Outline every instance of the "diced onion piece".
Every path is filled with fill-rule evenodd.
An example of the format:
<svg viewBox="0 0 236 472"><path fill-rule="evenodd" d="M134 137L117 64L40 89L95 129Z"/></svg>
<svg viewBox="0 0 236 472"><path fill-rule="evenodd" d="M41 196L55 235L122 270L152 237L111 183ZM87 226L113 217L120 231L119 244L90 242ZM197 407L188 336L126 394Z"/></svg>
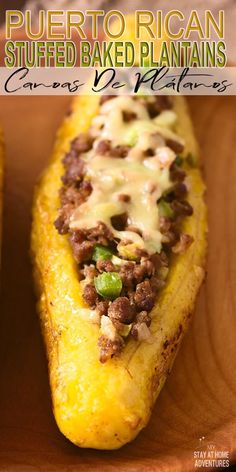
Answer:
<svg viewBox="0 0 236 472"><path fill-rule="evenodd" d="M170 166L174 161L176 157L176 155L169 147L165 146L156 149L156 156L159 162L161 168L169 168Z"/></svg>
<svg viewBox="0 0 236 472"><path fill-rule="evenodd" d="M177 116L175 112L170 110L164 110L161 114L156 117L153 121L159 126L168 128L173 129L176 124L177 118Z"/></svg>
<svg viewBox="0 0 236 472"><path fill-rule="evenodd" d="M136 326L137 332L138 341L144 341L148 340L151 336L151 333L149 329L145 323L142 323Z"/></svg>
<svg viewBox="0 0 236 472"><path fill-rule="evenodd" d="M113 324L109 317L103 315L101 318L101 334L105 336L112 341L114 341L117 337L117 333L116 329Z"/></svg>

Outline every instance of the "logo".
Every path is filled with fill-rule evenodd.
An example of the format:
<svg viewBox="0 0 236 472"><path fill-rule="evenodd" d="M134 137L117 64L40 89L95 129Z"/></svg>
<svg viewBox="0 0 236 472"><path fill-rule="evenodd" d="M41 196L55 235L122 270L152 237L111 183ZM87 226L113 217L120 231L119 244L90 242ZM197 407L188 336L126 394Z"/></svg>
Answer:
<svg viewBox="0 0 236 472"><path fill-rule="evenodd" d="M196 469L205 468L213 469L217 468L217 469L221 470L230 466L230 454L229 450L225 447L220 446L212 441L208 441L206 437L204 436L199 438L199 445L193 453L194 465Z"/></svg>

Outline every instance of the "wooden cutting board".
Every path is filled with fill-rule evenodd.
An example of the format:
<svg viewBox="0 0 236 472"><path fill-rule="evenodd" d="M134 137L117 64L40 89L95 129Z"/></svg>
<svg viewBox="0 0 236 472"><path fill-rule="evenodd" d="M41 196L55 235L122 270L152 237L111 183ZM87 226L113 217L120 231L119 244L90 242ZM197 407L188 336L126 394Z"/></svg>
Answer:
<svg viewBox="0 0 236 472"><path fill-rule="evenodd" d="M231 465L236 458L236 295L236 159L235 155L236 139L236 97L193 97L188 101L202 152L204 173L208 189L206 198L209 208L209 245L207 279L201 291L192 325L184 340L172 372L158 400L149 425L134 442L115 452L100 452L76 448L63 437L58 430L52 415L45 356L35 309L29 253L30 217L33 187L51 152L56 130L69 105L70 98L65 97L0 97L0 122L4 128L6 139L6 171L4 205L1 326L0 352L1 378L0 401L0 471L9 472L64 471L68 472L83 471L180 471L184 472L194 470L194 451L205 450L212 446L217 450L230 451Z"/></svg>

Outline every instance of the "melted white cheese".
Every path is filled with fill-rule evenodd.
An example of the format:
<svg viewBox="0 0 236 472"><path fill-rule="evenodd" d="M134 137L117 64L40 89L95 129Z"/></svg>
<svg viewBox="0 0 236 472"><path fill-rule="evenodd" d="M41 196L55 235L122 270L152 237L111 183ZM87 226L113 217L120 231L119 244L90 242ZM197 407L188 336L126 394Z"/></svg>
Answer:
<svg viewBox="0 0 236 472"><path fill-rule="evenodd" d="M143 103L128 97L117 97L105 103L100 110L100 115L93 120L92 126L93 130L97 129L97 137L92 151L83 156L86 164L87 175L91 182L93 190L87 201L75 209L71 217L70 224L71 229L88 228L94 227L100 221L104 222L112 231L115 237L123 241L131 241L139 247L147 250L149 254L161 251L161 242L162 236L159 230L159 218L157 201L172 184L169 177L169 168L176 156L172 150L165 146L165 137L182 142L179 137L168 129L157 125L149 118L146 108ZM107 139L111 140L113 146L124 144L129 144L128 138L132 141L133 147L126 158L121 158L101 156L96 153L96 145L99 140ZM116 231L111 224L111 217L128 212L128 223L142 231L142 237L134 231ZM138 118L128 123L123 122L122 110L135 112ZM155 156L146 158L143 151L151 147L155 149ZM130 195L130 202L124 202L118 198L120 194ZM99 126L103 126L100 131Z"/></svg>

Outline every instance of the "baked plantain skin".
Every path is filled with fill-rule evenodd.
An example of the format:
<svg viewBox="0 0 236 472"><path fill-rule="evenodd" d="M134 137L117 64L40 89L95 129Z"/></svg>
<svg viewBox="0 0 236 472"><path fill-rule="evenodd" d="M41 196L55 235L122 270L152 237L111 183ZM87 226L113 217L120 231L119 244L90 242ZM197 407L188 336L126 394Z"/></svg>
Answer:
<svg viewBox="0 0 236 472"><path fill-rule="evenodd" d="M1 252L2 232L2 222L3 202L3 181L4 163L4 155L5 151L4 140L3 132L1 128L0 129L0 266L1 264Z"/></svg>
<svg viewBox="0 0 236 472"><path fill-rule="evenodd" d="M146 426L156 399L163 385L172 365L183 335L187 328L198 291L204 277L207 223L204 196L205 187L198 167L189 167L187 180L190 186L188 199L194 210L193 216L185 219L183 230L194 237L194 242L183 255L174 256L171 264L166 286L160 293L155 306L151 313L152 320L151 329L152 337L149 343L129 340L119 357L115 357L104 364L100 364L98 347L99 327L83 315L84 304L78 278L78 270L67 237L59 235L53 225L60 204L58 195L63 171L61 160L75 136L88 129L92 118L97 112L99 99L95 97L82 96L74 99L70 116L66 118L58 134L51 161L36 189L33 208L32 243L31 245L35 280L39 299L38 308L48 359L54 414L59 428L64 435L78 446L99 449L116 449L134 439L142 428ZM191 152L196 158L198 151L185 99L176 96L174 108L178 116L177 133L185 138L186 144L186 153Z"/></svg>

